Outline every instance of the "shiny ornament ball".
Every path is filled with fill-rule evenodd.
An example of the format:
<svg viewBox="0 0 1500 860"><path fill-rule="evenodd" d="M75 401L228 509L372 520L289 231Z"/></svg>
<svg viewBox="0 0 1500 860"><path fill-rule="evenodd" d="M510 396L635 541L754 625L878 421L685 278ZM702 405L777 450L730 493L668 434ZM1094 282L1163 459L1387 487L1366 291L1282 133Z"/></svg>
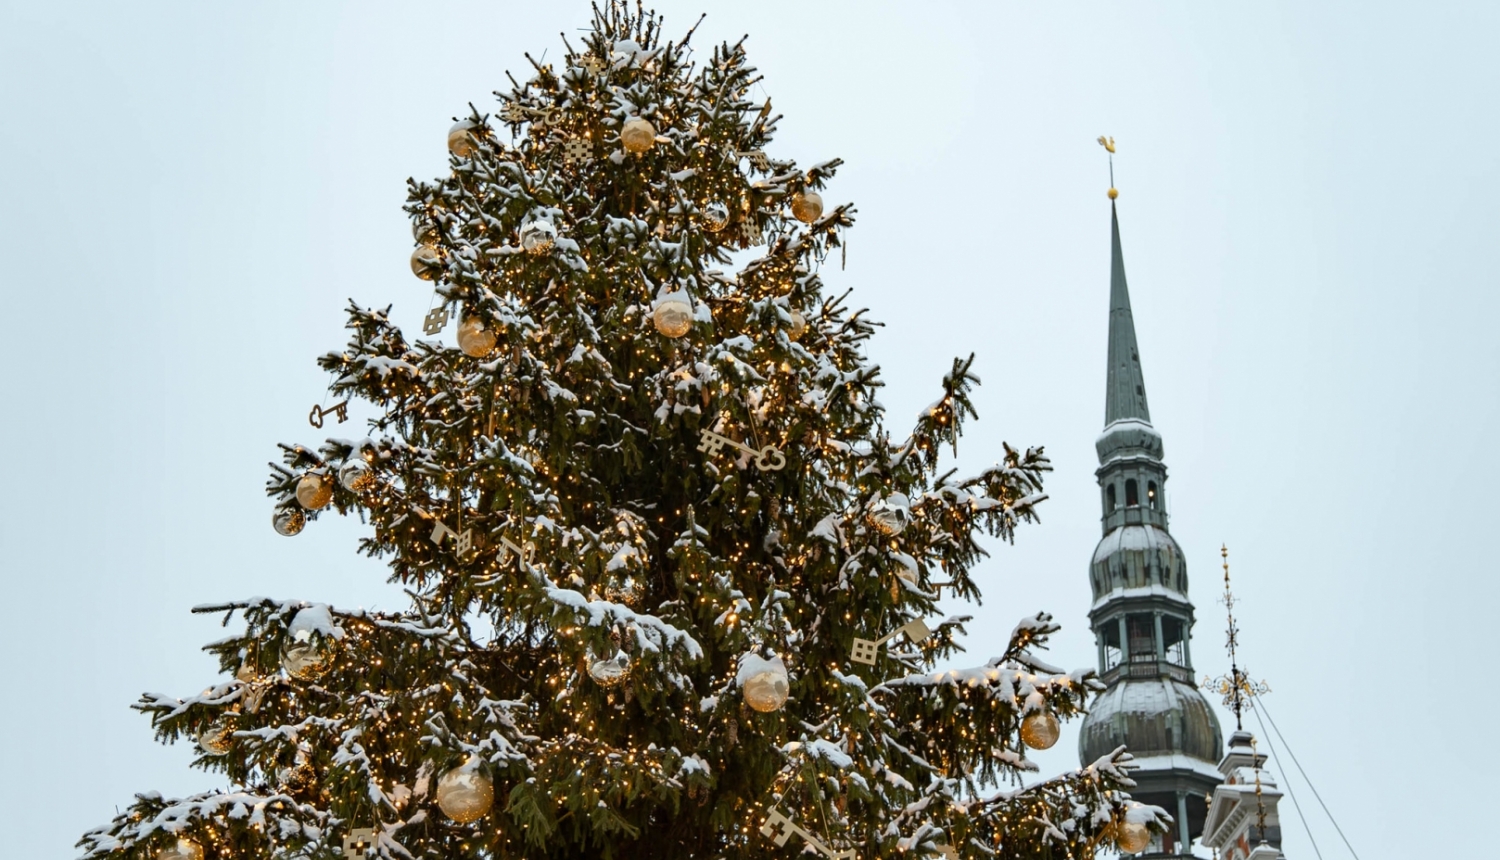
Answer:
<svg viewBox="0 0 1500 860"><path fill-rule="evenodd" d="M768 660L752 655L748 655L741 660L738 678L744 700L754 710L764 713L774 712L782 708L789 696L789 678L784 662L779 656Z"/></svg>
<svg viewBox="0 0 1500 860"><path fill-rule="evenodd" d="M295 536L303 530L306 524L306 516L301 509L290 507L284 507L273 510L273 527L278 534L285 536Z"/></svg>
<svg viewBox="0 0 1500 860"><path fill-rule="evenodd" d="M716 201L708 204L701 210L700 216L704 230L712 233L716 233L724 229L729 223L730 213L728 207L724 204Z"/></svg>
<svg viewBox="0 0 1500 860"><path fill-rule="evenodd" d="M173 842L158 851L155 856L155 860L204 860L204 850L200 844L190 839L183 837L179 837Z"/></svg>
<svg viewBox="0 0 1500 860"><path fill-rule="evenodd" d="M866 518L875 529L883 534L892 536L900 534L910 522L911 516L909 499L903 494L896 493L871 505Z"/></svg>
<svg viewBox="0 0 1500 860"><path fill-rule="evenodd" d="M655 143L656 131L652 123L645 119L637 117L626 121L622 127L620 133L621 144L627 151L635 153L642 153L650 149Z"/></svg>
<svg viewBox="0 0 1500 860"><path fill-rule="evenodd" d="M529 222L523 225L520 231L520 242L522 249L533 255L543 255L552 249L557 234L555 228L550 222L537 220Z"/></svg>
<svg viewBox="0 0 1500 860"><path fill-rule="evenodd" d="M491 808L494 797L493 785L490 779L477 771L460 768L447 772L439 779L436 792L437 803L444 814L460 823L468 823L479 819Z"/></svg>
<svg viewBox="0 0 1500 860"><path fill-rule="evenodd" d="M497 339L494 331L486 327L483 319L477 315L463 318L458 328L457 341L460 348L466 355L476 358L483 358L493 351Z"/></svg>
<svg viewBox="0 0 1500 860"><path fill-rule="evenodd" d="M204 753L211 756L222 756L228 754L233 748L233 740L232 736L235 729L231 717L220 717L202 729L197 736L197 743Z"/></svg>
<svg viewBox="0 0 1500 860"><path fill-rule="evenodd" d="M1020 730L1021 739L1029 747L1039 750L1046 750L1056 744L1060 734L1060 724L1057 718L1048 710L1032 712L1023 719Z"/></svg>
<svg viewBox="0 0 1500 860"><path fill-rule="evenodd" d="M309 510L318 510L324 508L331 502L333 491L333 482L328 476L314 472L307 472L299 479L296 489L296 499L301 506Z"/></svg>
<svg viewBox="0 0 1500 860"><path fill-rule="evenodd" d="M422 244L413 251L410 260L411 269L415 275L424 280L435 280L441 271L442 263L440 255L436 247L430 244Z"/></svg>
<svg viewBox="0 0 1500 860"><path fill-rule="evenodd" d="M629 656L623 652L619 652L614 657L593 661L589 667L589 676L602 687L613 687L624 681L628 677L631 665Z"/></svg>
<svg viewBox="0 0 1500 860"><path fill-rule="evenodd" d="M693 311L691 304L679 297L669 297L657 301L653 307L653 322L659 333L670 338L678 338L688 333L692 327Z"/></svg>
<svg viewBox="0 0 1500 860"><path fill-rule="evenodd" d="M1112 187L1108 189L1107 195L1109 199L1114 200L1118 198L1118 192L1116 188Z"/></svg>
<svg viewBox="0 0 1500 860"><path fill-rule="evenodd" d="M448 149L455 155L461 158L469 158L477 148L477 140L473 133L477 126L474 122L467 120L456 122L449 130L447 141Z"/></svg>
<svg viewBox="0 0 1500 860"><path fill-rule="evenodd" d="M1151 831L1143 824L1129 821L1125 821L1113 826L1113 838L1121 853L1128 854L1137 854L1148 848L1151 841Z"/></svg>
<svg viewBox="0 0 1500 860"><path fill-rule="evenodd" d="M812 191L804 191L794 195L791 202L792 214L796 219L805 223L812 223L822 216L823 209L823 202L820 195Z"/></svg>
<svg viewBox="0 0 1500 860"><path fill-rule="evenodd" d="M790 322L787 328L787 335L791 341L796 341L800 340L806 330L807 324L805 316L799 311L795 310L790 310Z"/></svg>
<svg viewBox="0 0 1500 860"><path fill-rule="evenodd" d="M357 457L346 462L340 467L338 474L339 483L351 492L362 493L374 487L377 482L375 472L367 462L361 458Z"/></svg>
<svg viewBox="0 0 1500 860"><path fill-rule="evenodd" d="M310 639L290 642L283 650L282 666L291 677L301 680L312 680L319 676L327 666L330 660L327 650Z"/></svg>

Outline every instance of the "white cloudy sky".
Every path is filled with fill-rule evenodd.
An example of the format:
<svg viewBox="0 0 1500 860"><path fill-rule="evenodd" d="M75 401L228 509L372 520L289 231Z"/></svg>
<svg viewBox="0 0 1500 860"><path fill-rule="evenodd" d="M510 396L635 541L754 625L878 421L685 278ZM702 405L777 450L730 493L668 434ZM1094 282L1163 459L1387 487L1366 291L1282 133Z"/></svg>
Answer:
<svg viewBox="0 0 1500 860"><path fill-rule="evenodd" d="M973 467L996 458L1000 443L1045 444L1057 465L1043 519L983 567L988 592L971 650L986 658L1019 616L1047 608L1066 625L1052 658L1069 666L1093 661L1086 568L1098 531L1092 442L1102 423L1108 270L1106 171L1096 135L1115 135L1125 249L1153 418L1166 439L1173 530L1188 553L1200 618L1193 651L1201 674L1224 671L1216 562L1221 541L1230 544L1242 610L1244 663L1271 683L1276 720L1364 860L1416 856L1453 822L1484 822L1490 782L1483 755L1497 708L1485 631L1497 597L1492 550L1500 299L1495 275L1500 7L1487 3L1029 3L662 2L672 32L708 13L698 44L745 34L783 120L777 152L804 161L847 159L829 198L859 205L846 271L828 277L888 323L873 345L897 425L929 401L953 353L978 352L981 416L960 459ZM409 273L403 180L445 171L444 131L469 102L488 106L505 76L587 22L587 3L8 3L0 4L0 229L6 465L0 532L6 624L0 626L0 825L8 856L67 856L77 835L147 788L182 794L216 782L186 769L188 749L158 747L129 704L142 690L194 693L214 678L199 645L221 635L213 621L186 613L194 603L258 594L396 607L378 565L353 555L358 524L324 521L294 541L273 534L261 482L276 441L313 441L304 417L325 383L314 356L343 343L342 303L394 303L398 319L415 326L428 295ZM1325 858L1348 856L1321 815L1311 825ZM1295 859L1314 853L1289 808L1285 850ZM1056 771L1075 764L1071 735L1041 760Z"/></svg>

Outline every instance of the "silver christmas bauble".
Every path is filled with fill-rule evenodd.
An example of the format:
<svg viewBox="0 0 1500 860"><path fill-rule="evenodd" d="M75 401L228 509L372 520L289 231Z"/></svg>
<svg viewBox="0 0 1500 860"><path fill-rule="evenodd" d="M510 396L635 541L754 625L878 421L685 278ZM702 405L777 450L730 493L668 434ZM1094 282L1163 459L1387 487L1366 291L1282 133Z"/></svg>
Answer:
<svg viewBox="0 0 1500 860"><path fill-rule="evenodd" d="M653 307L653 322L659 333L670 338L677 338L689 333L693 322L693 309L690 303L674 296L656 301Z"/></svg>
<svg viewBox="0 0 1500 860"><path fill-rule="evenodd" d="M494 331L486 327L483 318L473 314L462 319L458 328L457 337L458 346L466 355L476 358L482 358L489 355L493 350L497 339Z"/></svg>
<svg viewBox="0 0 1500 860"><path fill-rule="evenodd" d="M1048 710L1031 712L1021 722L1020 734L1022 741L1032 749L1045 750L1050 748L1059 740L1060 724L1057 718Z"/></svg>
<svg viewBox="0 0 1500 860"><path fill-rule="evenodd" d="M377 482L375 472L363 458L357 456L343 463L338 472L339 483L351 492L361 493L374 487Z"/></svg>
<svg viewBox="0 0 1500 860"><path fill-rule="evenodd" d="M447 141L448 149L455 155L461 158L469 158L477 148L477 138L472 134L477 125L469 120L463 120L454 124L449 131Z"/></svg>
<svg viewBox="0 0 1500 860"><path fill-rule="evenodd" d="M768 660L753 655L742 658L738 678L745 703L755 710L764 713L774 712L782 708L789 696L789 678L784 662L779 656Z"/></svg>
<svg viewBox="0 0 1500 860"><path fill-rule="evenodd" d="M410 259L411 269L415 275L424 280L435 280L441 272L442 266L441 257L436 247L430 244L421 244L413 252Z"/></svg>
<svg viewBox="0 0 1500 860"><path fill-rule="evenodd" d="M621 128L620 135L621 144L625 150L634 153L642 153L650 149L655 143L656 131L652 123L643 118L637 117L626 121Z"/></svg>
<svg viewBox="0 0 1500 860"><path fill-rule="evenodd" d="M716 233L724 229L729 222L730 214L728 207L722 203L715 201L708 204L701 210L700 217L705 230L712 233Z"/></svg>
<svg viewBox="0 0 1500 860"><path fill-rule="evenodd" d="M307 472L299 479L296 489L296 499L301 506L310 510L316 510L324 508L331 502L333 490L333 483L329 476L315 472Z"/></svg>
<svg viewBox="0 0 1500 860"><path fill-rule="evenodd" d="M233 748L233 740L232 736L235 729L232 718L225 716L221 716L203 728L197 736L197 743L204 753L211 756L222 756L228 754Z"/></svg>
<svg viewBox="0 0 1500 860"><path fill-rule="evenodd" d="M613 687L624 681L628 677L631 664L629 656L622 651L613 657L594 661L589 665L589 673L591 678L602 687Z"/></svg>
<svg viewBox="0 0 1500 860"><path fill-rule="evenodd" d="M894 536L900 534L911 521L910 500L903 494L895 493L870 505L867 518L871 525L883 534Z"/></svg>
<svg viewBox="0 0 1500 860"><path fill-rule="evenodd" d="M282 666L291 677L301 680L311 680L316 678L326 669L330 659L327 647L308 638L290 641L283 649Z"/></svg>
<svg viewBox="0 0 1500 860"><path fill-rule="evenodd" d="M557 232L554 226L546 221L536 220L528 222L521 227L520 234L520 243L523 250L534 255L541 255L546 253L552 248L556 238Z"/></svg>
<svg viewBox="0 0 1500 860"><path fill-rule="evenodd" d="M448 772L439 778L436 793L436 800L443 813L460 824L474 821L486 814L492 805L494 797L493 784L489 778L473 769L459 768Z"/></svg>
<svg viewBox="0 0 1500 860"><path fill-rule="evenodd" d="M169 843L155 854L155 860L204 860L204 850L200 844L193 840L185 837L179 837L173 842Z"/></svg>
<svg viewBox="0 0 1500 860"><path fill-rule="evenodd" d="M810 190L798 193L793 196L791 203L791 212L796 219L805 223L812 223L822 216L823 208L823 202L821 196L815 192Z"/></svg>
<svg viewBox="0 0 1500 860"><path fill-rule="evenodd" d="M306 523L306 516L302 510L294 507L278 507L273 512L273 527L277 533L286 536L295 536L302 531Z"/></svg>
<svg viewBox="0 0 1500 860"><path fill-rule="evenodd" d="M805 316L798 310L793 309L789 313L791 320L787 328L787 335L790 340L797 341L802 337L806 330L807 324Z"/></svg>

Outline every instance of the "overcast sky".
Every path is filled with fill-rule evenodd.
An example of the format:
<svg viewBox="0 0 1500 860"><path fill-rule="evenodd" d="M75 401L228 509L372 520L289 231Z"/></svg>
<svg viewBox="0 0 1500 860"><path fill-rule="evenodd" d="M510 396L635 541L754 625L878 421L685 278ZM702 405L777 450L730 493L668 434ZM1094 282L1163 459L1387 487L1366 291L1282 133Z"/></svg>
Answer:
<svg viewBox="0 0 1500 860"><path fill-rule="evenodd" d="M1488 821L1492 780L1482 748L1493 736L1494 507L1500 298L1495 270L1500 6L1492 3L1059 3L661 2L672 34L709 12L695 44L750 35L749 51L784 119L775 152L808 163L836 156L848 161L825 197L859 206L845 270L826 277L887 323L871 347L890 385L883 399L899 429L932 398L953 354L978 352L980 420L966 438L960 464L975 469L999 457L1001 442L1046 446L1056 465L1042 519L981 568L987 598L970 641L976 662L996 653L1016 618L1045 608L1065 624L1050 659L1071 667L1094 662L1086 568L1099 533L1093 440L1102 427L1108 290L1107 168L1097 135L1114 135L1124 249L1152 417L1165 439L1172 530L1186 551L1199 618L1193 650L1199 675L1224 672L1218 546L1228 543L1241 607L1243 663L1272 686L1271 712L1363 860L1418 856L1460 823ZM148 788L179 795L219 783L186 767L191 750L156 746L147 720L127 708L143 690L193 694L217 677L200 645L223 634L191 605L258 594L398 609L380 564L354 555L359 523L325 518L293 541L274 535L262 484L277 441L319 442L305 418L327 382L314 357L344 343L343 302L394 303L396 319L415 330L431 291L409 274L404 180L446 172L445 129L468 105L493 106L491 92L589 20L585 1L540 3L0 3L0 319L7 343L0 442L9 454L0 518L5 620L0 627L0 824L7 857L68 857L76 837ZM1289 802L1282 802L1286 854L1296 860L1315 856ZM1076 765L1076 725L1041 761L1052 772ZM1348 856L1320 812L1311 821L1325 859ZM1294 780L1305 811L1317 812L1305 782Z"/></svg>

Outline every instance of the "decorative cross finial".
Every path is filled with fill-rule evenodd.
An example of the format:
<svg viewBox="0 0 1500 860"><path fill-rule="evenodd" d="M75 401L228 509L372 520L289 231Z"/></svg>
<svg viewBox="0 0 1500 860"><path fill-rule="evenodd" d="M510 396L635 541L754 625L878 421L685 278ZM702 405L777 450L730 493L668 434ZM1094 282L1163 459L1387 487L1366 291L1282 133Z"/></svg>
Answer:
<svg viewBox="0 0 1500 860"><path fill-rule="evenodd" d="M1227 545L1222 545L1221 550L1224 574L1224 595L1220 601L1226 608L1227 619L1226 638L1226 650L1231 660L1231 672L1227 675L1214 679L1205 678L1202 687L1213 690L1223 695L1223 703L1235 714L1237 731L1243 731L1242 712L1253 706L1251 698L1270 692L1269 686L1263 682L1252 680L1237 664L1237 643L1238 629L1233 614L1234 599L1230 586L1230 580Z"/></svg>

